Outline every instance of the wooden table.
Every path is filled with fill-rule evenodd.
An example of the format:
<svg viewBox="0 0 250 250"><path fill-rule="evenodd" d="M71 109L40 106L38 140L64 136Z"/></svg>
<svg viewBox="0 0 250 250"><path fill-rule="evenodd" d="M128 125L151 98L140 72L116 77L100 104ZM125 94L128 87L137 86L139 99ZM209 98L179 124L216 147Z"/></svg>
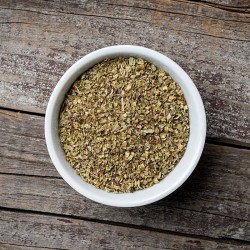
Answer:
<svg viewBox="0 0 250 250"><path fill-rule="evenodd" d="M45 248L82 249L249 249L250 233L250 73L250 0L212 0L200 1L174 0L136 1L128 0L106 1L75 1L71 0L55 1L26 1L16 0L10 1L0 0L0 171L0 249L41 249ZM62 180L50 161L44 139L44 116L47 102L54 87L67 68L84 55L96 49L115 44L133 44L152 48L170 57L183 67L195 82L203 98L207 114L208 126L206 145L201 159L195 171L185 184L170 196L151 205L135 208L115 208L95 203L79 195Z"/></svg>

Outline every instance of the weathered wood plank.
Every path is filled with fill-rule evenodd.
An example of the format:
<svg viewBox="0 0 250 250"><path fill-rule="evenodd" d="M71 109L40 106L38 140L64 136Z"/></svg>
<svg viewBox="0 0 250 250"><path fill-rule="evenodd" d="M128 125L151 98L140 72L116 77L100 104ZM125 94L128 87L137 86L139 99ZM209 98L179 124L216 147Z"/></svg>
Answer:
<svg viewBox="0 0 250 250"><path fill-rule="evenodd" d="M75 219L56 216L51 216L23 213L0 211L0 227L2 236L0 239L0 243L12 244L8 249L23 249L21 246L36 247L71 249L144 249L221 249L247 249L247 244L216 242L208 240L180 236L164 233L155 232L103 224ZM5 244L1 246L5 249ZM20 245L15 247L12 245Z"/></svg>
<svg viewBox="0 0 250 250"><path fill-rule="evenodd" d="M153 22L157 20L159 24L159 17L147 15L142 16L139 14L148 14L150 11L167 13L170 15L183 15L201 18L202 22L205 20L205 25L201 25L199 31L203 30L203 31L207 30L210 35L215 35L216 30L209 30L207 26L206 18L213 18L219 20L226 21L249 22L249 15L250 5L248 0L242 1L243 0L228 2L223 2L219 0L203 1L174 0L167 1L163 0L147 1L139 0L135 1L131 0L126 0L122 1L120 0L114 1L110 0L98 1L94 0L90 1L78 1L64 0L59 2L53 1L48 2L46 1L20 1L3 2L1 5L4 8L23 10L36 11L47 14L55 12L59 13L68 14L89 15L98 16L115 17L119 19L125 18L129 20L148 21ZM233 30L233 27L228 26L226 30ZM224 33L219 36L223 36L227 33ZM128 10L125 14L123 10ZM165 17L164 13L161 17ZM199 30L197 26L195 30ZM180 23L179 23L179 25L185 25ZM135 11L131 10L132 7ZM221 25L226 25L226 23Z"/></svg>
<svg viewBox="0 0 250 250"><path fill-rule="evenodd" d="M0 173L11 173L31 175L50 176L59 177L59 175L53 166L49 158L44 137L44 117L37 116L3 110L0 109L0 142L1 140L0 150L1 164Z"/></svg>
<svg viewBox="0 0 250 250"><path fill-rule="evenodd" d="M206 192L199 193L198 190L190 190L183 188L171 196L157 203L142 207L134 208L116 208L102 205L91 201L79 195L72 189L61 179L52 179L27 176L5 175L0 174L0 198L2 207L36 211L77 216L86 219L97 219L103 221L108 221L147 227L155 229L167 230L167 231L219 238L229 238L250 241L250 233L249 204L244 203L230 202L217 198L207 198ZM236 213L240 213L240 215L233 215ZM240 216L242 219L234 218ZM185 196L186 192L189 196Z"/></svg>
<svg viewBox="0 0 250 250"><path fill-rule="evenodd" d="M249 129L250 119L249 74L250 62L249 58L250 30L249 26L250 14L227 11L202 3L182 1L151 1L142 6L142 1L107 1L103 2L87 1L83 3L74 2L65 0L64 2L32 1L1 1L0 20L1 39L0 48L0 71L1 75L0 94L0 106L20 110L44 113L50 95L56 83L67 68L74 62L86 53L105 46L117 44L137 44L155 49L171 57L187 71L195 82L203 97L208 118L208 136L213 138L230 139L250 144L250 133Z"/></svg>
<svg viewBox="0 0 250 250"><path fill-rule="evenodd" d="M19 245L9 244L0 243L0 250L25 250L29 249L42 250L47 249L49 248L38 247L32 246L22 245L24 246ZM52 249L54 248L50 248L48 249Z"/></svg>

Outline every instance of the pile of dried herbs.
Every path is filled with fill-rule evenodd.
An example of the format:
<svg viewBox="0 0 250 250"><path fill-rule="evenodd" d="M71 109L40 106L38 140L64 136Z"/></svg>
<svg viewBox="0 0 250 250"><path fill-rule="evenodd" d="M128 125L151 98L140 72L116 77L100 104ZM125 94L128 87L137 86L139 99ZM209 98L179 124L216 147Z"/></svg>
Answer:
<svg viewBox="0 0 250 250"><path fill-rule="evenodd" d="M189 138L189 121L188 108L182 90L167 73L141 58L129 58L121 57L114 59L108 59L103 61L87 71L73 85L66 97L62 108L59 120L59 130L60 140L68 162L84 180L98 188L111 192L124 193L147 188L157 183L171 171L183 156Z"/></svg>

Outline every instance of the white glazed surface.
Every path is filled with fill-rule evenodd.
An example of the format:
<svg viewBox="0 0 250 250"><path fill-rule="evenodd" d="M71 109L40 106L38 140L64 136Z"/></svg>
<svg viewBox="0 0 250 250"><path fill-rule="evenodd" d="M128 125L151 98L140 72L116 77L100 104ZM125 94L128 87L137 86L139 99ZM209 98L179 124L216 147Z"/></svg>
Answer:
<svg viewBox="0 0 250 250"><path fill-rule="evenodd" d="M170 194L183 184L193 171L199 160L204 146L206 133L206 119L204 107L202 100L198 91L191 79L180 66L167 57L155 51L143 47L128 45L118 45L104 48L93 52L85 56L68 69L56 86L51 96L47 107L45 121L45 135L48 151L52 161L57 170L66 182L73 188L81 194L94 201L108 205L120 207L132 207L145 205L154 202L163 198ZM75 80L85 71L97 63L107 58L114 58L120 56L131 56L143 58L169 73L172 77L182 89L189 108L190 126L190 135L189 140L185 154L172 172L157 184L149 188L131 193L119 194L110 193L95 188L91 185L83 181L80 176L76 174L74 169L65 161L64 153L61 147L58 134L58 119L61 106L65 96Z"/></svg>

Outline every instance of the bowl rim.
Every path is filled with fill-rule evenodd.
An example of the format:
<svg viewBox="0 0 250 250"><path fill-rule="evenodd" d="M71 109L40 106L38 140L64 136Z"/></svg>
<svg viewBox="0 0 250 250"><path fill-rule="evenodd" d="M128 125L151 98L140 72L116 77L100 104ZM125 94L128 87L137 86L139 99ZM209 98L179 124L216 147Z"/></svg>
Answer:
<svg viewBox="0 0 250 250"><path fill-rule="evenodd" d="M59 173L63 178L71 187L84 196L94 201L107 205L121 207L134 207L149 204L159 200L169 195L182 185L188 178L196 167L202 153L204 147L206 135L206 120L205 109L200 95L194 83L185 71L171 59L164 55L151 49L139 46L129 45L116 45L103 48L92 52L86 55L72 65L59 80L52 93L47 106L45 118L45 137L46 143L51 160ZM78 77L91 66L89 66L82 72L82 67L90 62L92 66L106 58L116 54L113 58L121 55L130 55L132 50L132 55L139 53L143 58L152 62L153 59L161 61L163 66L169 64L170 69L169 74L177 72L185 78L188 83L187 87L195 98L194 102L196 106L199 119L199 123L197 123L199 133L198 140L196 147L196 152L188 164L187 168L180 178L169 188L151 196L138 200L131 200L126 199L123 201L111 198L105 198L101 195L95 195L76 183L75 179L67 172L64 166L60 162L60 157L63 157L58 152L58 144L55 143L53 131L54 126L57 126L57 122L55 123L54 115L55 105L58 105L57 101L60 96L61 92L66 86L67 82L71 81L70 87L76 79L73 75L78 75ZM125 195L123 194L118 194L108 193L112 195ZM146 189L151 189L154 185ZM188 145L186 151L188 150L189 144ZM183 89L184 94L185 96L185 91ZM175 168L180 164L178 163ZM140 192L141 190L133 193Z"/></svg>

